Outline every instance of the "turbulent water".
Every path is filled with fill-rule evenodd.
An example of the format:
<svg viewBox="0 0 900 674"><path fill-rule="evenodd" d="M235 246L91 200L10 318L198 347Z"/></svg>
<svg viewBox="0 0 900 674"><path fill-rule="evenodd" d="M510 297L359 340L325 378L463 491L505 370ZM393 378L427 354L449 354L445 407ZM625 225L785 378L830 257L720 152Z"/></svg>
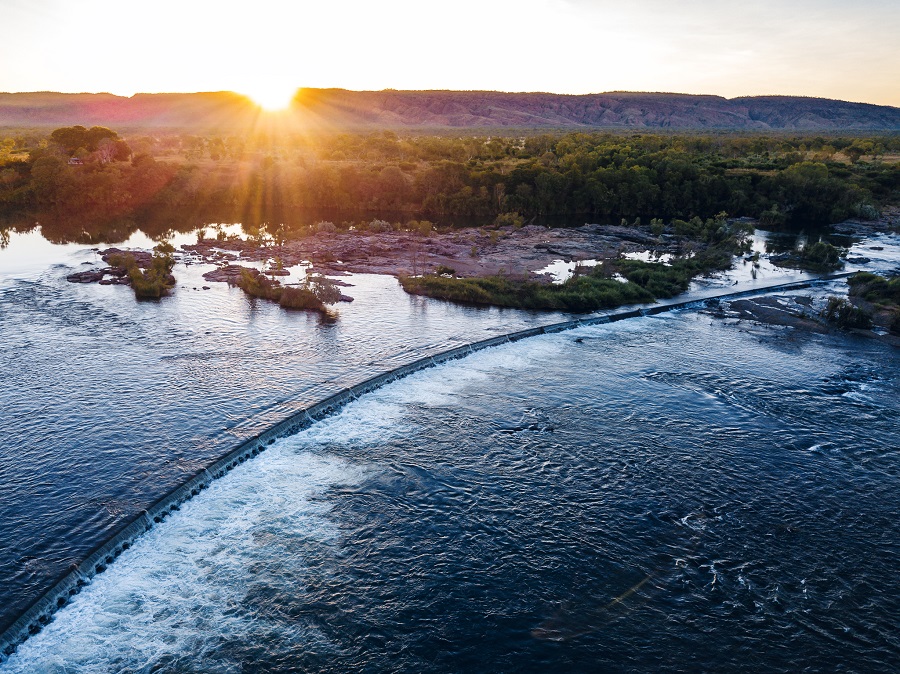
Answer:
<svg viewBox="0 0 900 674"><path fill-rule="evenodd" d="M138 541L5 663L0 671L496 671L801 670L892 671L900 660L900 390L897 349L869 340L761 327L684 311L526 340L485 351L391 384L235 469ZM119 522L240 437L276 418L323 380L333 385L438 348L554 318L460 307L403 296L389 278L353 277L355 302L332 324L251 302L223 287L194 292L187 268L176 296L158 304L136 304L125 288L68 286L61 267L7 281L0 293L3 350L0 574L6 618Z"/></svg>

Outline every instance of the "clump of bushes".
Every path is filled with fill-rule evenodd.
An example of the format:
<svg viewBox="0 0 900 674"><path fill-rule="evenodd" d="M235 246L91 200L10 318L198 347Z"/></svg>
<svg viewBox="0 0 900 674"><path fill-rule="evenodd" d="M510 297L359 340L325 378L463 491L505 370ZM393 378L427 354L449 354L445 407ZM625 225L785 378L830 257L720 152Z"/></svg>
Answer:
<svg viewBox="0 0 900 674"><path fill-rule="evenodd" d="M322 311L325 309L324 304L311 289L300 287L295 287L283 286L281 290L278 302L282 308L291 309Z"/></svg>
<svg viewBox="0 0 900 674"><path fill-rule="evenodd" d="M163 242L154 247L149 266L145 270L141 268L133 255L127 253L110 255L109 264L114 267L121 267L125 269L135 296L139 299L157 299L168 294L169 290L176 285L176 280L171 273L175 263L173 255L175 249L168 242Z"/></svg>
<svg viewBox="0 0 900 674"><path fill-rule="evenodd" d="M494 221L494 226L499 228L506 226L510 226L516 229L520 228L524 225L525 219L519 212L505 212L497 215Z"/></svg>
<svg viewBox="0 0 900 674"><path fill-rule="evenodd" d="M424 236L430 236L434 226L433 223L427 220L411 220L406 223L405 230Z"/></svg>
<svg viewBox="0 0 900 674"><path fill-rule="evenodd" d="M850 288L849 293L851 297L873 307L875 316L873 321L885 326L893 334L900 334L900 277L887 278L867 272L860 272L851 277L847 281Z"/></svg>
<svg viewBox="0 0 900 674"><path fill-rule="evenodd" d="M267 277L255 270L242 269L240 278L235 281L236 285L247 294L253 297L270 300L276 302L280 301L283 287L278 281Z"/></svg>
<svg viewBox="0 0 900 674"><path fill-rule="evenodd" d="M281 307L289 309L312 310L322 312L328 311L326 305L334 304L340 300L341 296L340 290L327 277L308 275L301 286L284 286L278 281L267 277L256 270L242 269L240 277L235 284L250 296L277 302Z"/></svg>
<svg viewBox="0 0 900 674"><path fill-rule="evenodd" d="M842 268L843 264L840 258L844 252L843 249L837 247L824 241L818 241L811 244L807 243L800 250L798 254L799 260L804 268L815 271L832 271Z"/></svg>
<svg viewBox="0 0 900 674"><path fill-rule="evenodd" d="M390 232L394 230L394 225L387 221L379 219L374 219L365 226L367 230L374 233L379 233Z"/></svg>
<svg viewBox="0 0 900 674"><path fill-rule="evenodd" d="M860 272L847 279L850 287L850 294L864 299L874 304L889 305L900 305L900 277L895 277L890 279L874 274L866 272Z"/></svg>
<svg viewBox="0 0 900 674"><path fill-rule="evenodd" d="M337 230L337 226L329 221L321 221L316 223L314 227L315 231L319 233L335 233Z"/></svg>
<svg viewBox="0 0 900 674"><path fill-rule="evenodd" d="M870 329L872 326L872 317L871 313L865 311L860 308L855 306L846 299L834 296L830 296L826 307L822 310L821 314L825 320L841 329Z"/></svg>
<svg viewBox="0 0 900 674"><path fill-rule="evenodd" d="M727 245L733 248L735 253L747 247L747 235L754 233L754 227L748 222L739 220L729 221L726 212L720 212L713 218L703 219L699 217L695 217L688 221L677 219L673 221L672 226L676 235L699 240L715 245ZM655 223L651 220L651 231L660 231L661 220ZM638 218L636 225L640 223Z"/></svg>
<svg viewBox="0 0 900 674"><path fill-rule="evenodd" d="M842 256L846 254L845 250L824 241L818 241L813 243L807 243L793 253L770 257L770 260L781 266L801 269L814 272L823 273L834 271L843 267Z"/></svg>
<svg viewBox="0 0 900 674"><path fill-rule="evenodd" d="M862 220L872 221L878 219L880 213L877 207L869 203L862 202L855 205L855 215Z"/></svg>
<svg viewBox="0 0 900 674"><path fill-rule="evenodd" d="M776 229L784 226L787 221L787 215L779 209L777 202L769 209L762 212L759 217L759 222L762 227L766 229Z"/></svg>

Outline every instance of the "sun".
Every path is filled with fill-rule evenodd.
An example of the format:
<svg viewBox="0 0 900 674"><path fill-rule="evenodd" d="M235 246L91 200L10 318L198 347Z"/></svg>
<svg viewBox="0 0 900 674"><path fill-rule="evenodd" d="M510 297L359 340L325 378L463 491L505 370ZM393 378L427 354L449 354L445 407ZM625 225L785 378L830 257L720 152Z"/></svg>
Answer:
<svg viewBox="0 0 900 674"><path fill-rule="evenodd" d="M258 85L248 91L247 94L252 100L265 110L272 112L283 110L289 107L290 104L297 92L297 88L276 84L259 83Z"/></svg>

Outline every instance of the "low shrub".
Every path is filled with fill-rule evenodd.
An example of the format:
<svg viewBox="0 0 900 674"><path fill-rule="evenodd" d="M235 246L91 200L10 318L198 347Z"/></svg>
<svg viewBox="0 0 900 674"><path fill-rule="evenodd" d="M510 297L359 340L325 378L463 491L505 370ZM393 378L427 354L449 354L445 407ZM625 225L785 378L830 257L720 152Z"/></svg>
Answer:
<svg viewBox="0 0 900 674"><path fill-rule="evenodd" d="M255 270L251 271L246 269L242 269L240 278L236 280L236 285L247 294L253 297L279 302L284 288L277 280L270 279Z"/></svg>
<svg viewBox="0 0 900 674"><path fill-rule="evenodd" d="M110 255L109 264L115 267L124 267L135 295L139 299L158 299L166 295L176 285L176 280L171 272L174 267L175 261L172 255L174 249L169 243L161 243L154 247L154 252L150 261L150 266L145 269L140 268L134 256L127 253Z"/></svg>
<svg viewBox="0 0 900 674"><path fill-rule="evenodd" d="M337 231L337 226L331 222L327 221L321 221L316 223L314 227L315 231L319 233L333 233Z"/></svg>
<svg viewBox="0 0 900 674"><path fill-rule="evenodd" d="M869 313L853 305L846 299L834 296L830 296L826 307L822 310L821 314L825 320L841 329L870 329L872 326L872 315Z"/></svg>
<svg viewBox="0 0 900 674"><path fill-rule="evenodd" d="M341 297L340 289L326 277L309 275L301 286L282 286L279 281L268 278L256 270L242 269L240 277L235 284L250 296L277 302L281 307L289 309L314 310L321 312L326 312L326 305L337 303Z"/></svg>
<svg viewBox="0 0 900 674"><path fill-rule="evenodd" d="M374 219L365 226L367 230L374 233L379 233L390 232L394 230L394 225L387 221L378 219Z"/></svg>
<svg viewBox="0 0 900 674"><path fill-rule="evenodd" d="M524 225L525 219L519 212L507 212L505 213L501 213L497 215L493 223L495 227L499 227L510 226L516 229L520 228Z"/></svg>
<svg viewBox="0 0 900 674"><path fill-rule="evenodd" d="M878 219L880 215L878 208L871 204L863 202L856 205L854 209L856 216L861 219L871 221Z"/></svg>
<svg viewBox="0 0 900 674"><path fill-rule="evenodd" d="M874 274L866 272L860 272L849 278L848 283L850 287L850 295L860 297L873 304L894 305L900 305L900 277L895 277L890 279Z"/></svg>
<svg viewBox="0 0 900 674"><path fill-rule="evenodd" d="M324 310L324 305L312 291L303 287L293 287L288 286L282 287L278 302L281 307L289 309L311 310L320 311Z"/></svg>
<svg viewBox="0 0 900 674"><path fill-rule="evenodd" d="M407 231L413 232L422 236L429 236L433 229L433 223L427 220L409 220L405 227Z"/></svg>
<svg viewBox="0 0 900 674"><path fill-rule="evenodd" d="M807 243L798 252L798 261L803 268L814 271L832 271L842 268L843 264L840 258L845 251L824 241L818 241L811 244Z"/></svg>

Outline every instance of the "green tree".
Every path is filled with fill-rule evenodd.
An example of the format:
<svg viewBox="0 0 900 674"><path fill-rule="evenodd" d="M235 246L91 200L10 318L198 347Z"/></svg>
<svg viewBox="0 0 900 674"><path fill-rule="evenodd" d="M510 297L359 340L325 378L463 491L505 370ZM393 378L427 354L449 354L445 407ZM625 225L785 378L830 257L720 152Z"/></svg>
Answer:
<svg viewBox="0 0 900 674"><path fill-rule="evenodd" d="M105 127L95 126L88 129L80 125L65 127L54 130L50 136L50 142L58 147L69 156L73 156L78 149L84 147L90 152L96 152L104 140L118 141L118 133Z"/></svg>
<svg viewBox="0 0 900 674"><path fill-rule="evenodd" d="M53 203L57 201L61 189L66 182L66 172L68 168L64 160L56 156L49 155L36 159L31 168L31 187L35 200L40 203Z"/></svg>

